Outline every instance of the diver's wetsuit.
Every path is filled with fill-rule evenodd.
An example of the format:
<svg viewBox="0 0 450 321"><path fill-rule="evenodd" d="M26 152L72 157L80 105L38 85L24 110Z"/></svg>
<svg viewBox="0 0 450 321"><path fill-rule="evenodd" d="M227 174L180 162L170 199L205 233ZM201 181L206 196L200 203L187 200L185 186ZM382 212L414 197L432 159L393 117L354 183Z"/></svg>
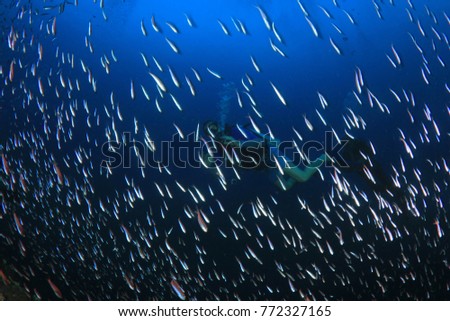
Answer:
<svg viewBox="0 0 450 321"><path fill-rule="evenodd" d="M348 141L343 147L342 156L348 166L338 166L339 170L350 172L355 172L359 174L369 186L371 186L374 191L381 192L389 190L394 194L398 189L389 178L386 174L381 164L375 159L375 155L369 145L361 139L353 139ZM364 172L364 167L368 168L375 180L375 182L371 181Z"/></svg>
<svg viewBox="0 0 450 321"><path fill-rule="evenodd" d="M255 169L259 170L266 169L275 165L273 157L279 157L279 153L276 146L269 146L269 138L264 135L259 134L247 128L247 125L240 129L236 126L226 126L222 133L223 136L228 136L239 142L239 146L232 144L228 144L223 142L220 136L216 139L216 142L220 143L220 148L225 148L228 153L232 156L235 154L239 160L239 168L246 169ZM228 159L226 165L230 165Z"/></svg>
<svg viewBox="0 0 450 321"><path fill-rule="evenodd" d="M375 159L375 155L369 145L364 141L360 139L353 139L348 141L343 147L341 155L347 164L349 166L342 166L342 164L335 164L343 172L356 172L375 193L390 193L394 201L400 208L404 212L408 211L406 200L406 196L404 190L396 186L392 180L388 176L385 172L380 162ZM364 171L365 166L369 170L375 180L373 181L369 178Z"/></svg>
<svg viewBox="0 0 450 321"><path fill-rule="evenodd" d="M284 190L291 188L295 183L308 181L318 170L319 167L325 162L327 158L326 153L322 155L303 169L298 166L290 159L284 155L280 142L269 135L263 135L248 128L250 124L242 128L238 126L227 126L224 128L219 128L216 122L207 122L204 126L204 130L207 135L213 139L215 151L209 150L209 154L213 157L204 158L205 165L209 167L213 162L217 166L224 164L229 167L233 166L244 169L269 169L271 177L276 185Z"/></svg>

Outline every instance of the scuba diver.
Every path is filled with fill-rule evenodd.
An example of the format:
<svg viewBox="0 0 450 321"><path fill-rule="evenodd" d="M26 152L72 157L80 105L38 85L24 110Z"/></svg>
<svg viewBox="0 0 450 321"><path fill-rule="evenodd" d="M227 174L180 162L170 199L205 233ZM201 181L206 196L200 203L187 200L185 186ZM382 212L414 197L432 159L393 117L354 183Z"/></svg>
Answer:
<svg viewBox="0 0 450 321"><path fill-rule="evenodd" d="M293 161L281 153L279 149L279 141L268 135L263 135L249 128L250 124L240 127L237 125L232 126L226 125L222 129L216 121L209 121L204 124L203 128L205 135L211 138L216 151L213 153L209 152L203 155L204 164L209 167L214 167L214 155L224 155L225 164L229 166L233 165L234 161L238 161L238 167L244 169L254 169L258 170L269 169L278 169L275 184L284 190L288 190L298 182L306 182L318 171L320 166L328 159L327 155L323 154L314 161L309 163L304 169L299 168Z"/></svg>
<svg viewBox="0 0 450 321"><path fill-rule="evenodd" d="M275 184L284 190L288 190L298 182L307 182L320 168L327 161L342 172L355 173L375 192L381 193L386 192L403 204L405 199L403 190L395 185L393 181L385 172L382 165L375 158L375 154L369 144L362 139L354 138L341 143L341 148L336 148L321 155L302 169L280 151L279 141L268 135L262 135L250 128L250 124L242 127L238 125L226 125L222 129L216 121L207 121L203 127L206 136L210 137L218 155L224 155L225 165L232 165L233 160L238 160L238 167L244 169L253 169L257 170L270 169L278 169ZM214 155L207 153L203 159L208 168L214 166ZM337 150L339 155L332 152Z"/></svg>

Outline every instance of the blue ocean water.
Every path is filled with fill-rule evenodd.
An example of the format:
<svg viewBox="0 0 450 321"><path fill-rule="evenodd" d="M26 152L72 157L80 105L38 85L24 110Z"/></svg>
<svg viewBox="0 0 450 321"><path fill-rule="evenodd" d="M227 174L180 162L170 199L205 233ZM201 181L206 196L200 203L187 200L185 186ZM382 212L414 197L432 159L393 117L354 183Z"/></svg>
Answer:
<svg viewBox="0 0 450 321"><path fill-rule="evenodd" d="M58 285L64 299L177 299L169 282L176 279L189 299L448 299L448 239L449 83L449 45L448 40L450 5L447 1L302 1L305 13L297 1L104 1L103 9L98 1L16 1L3 4L1 57L2 83L0 143L10 171L2 169L1 269L39 299L57 299L47 279ZM223 169L226 189L216 169L173 166L139 169L133 150L131 168L114 168L111 175L102 165L102 145L129 132L133 141L145 142L145 129L158 147L178 134L174 123L185 136L193 132L208 140L201 127L209 119L243 126L253 121L265 132L269 129L277 139L302 143L309 141L325 142L325 133L333 130L340 139L356 138L371 144L376 152L371 163L378 163L392 182L396 176L405 199L396 199L388 185L382 190L369 185L362 170L345 172L326 166L309 180L285 192L273 184L275 169L258 171ZM203 232L197 214L207 217L208 232ZM167 92L158 87L149 72L157 75ZM327 107L321 106L320 94L326 99ZM135 99L129 94L132 81ZM267 28L260 9L268 18ZM175 53L167 39L179 49ZM346 187L338 186L337 175ZM22 175L28 188L21 187ZM227 27L228 36L217 21ZM196 92L193 96L187 78ZM240 108L237 94L244 104Z"/></svg>

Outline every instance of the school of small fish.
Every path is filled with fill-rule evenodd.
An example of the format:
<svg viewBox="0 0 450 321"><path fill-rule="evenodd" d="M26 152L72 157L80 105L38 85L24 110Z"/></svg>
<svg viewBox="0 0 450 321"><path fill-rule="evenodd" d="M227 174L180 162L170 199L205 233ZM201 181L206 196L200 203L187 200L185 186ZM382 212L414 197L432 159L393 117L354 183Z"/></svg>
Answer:
<svg viewBox="0 0 450 321"><path fill-rule="evenodd" d="M259 52L274 54L273 61L296 61L300 69L303 61L293 55L280 18L264 5L250 5L251 16L211 17L209 23L196 18L196 10L179 12L179 20L167 21L158 16L154 2L134 24L133 39L108 40L110 35L96 36L97 29L105 30L114 21L114 1L96 0L33 1L17 0L2 4L0 72L0 116L7 126L1 129L0 283L18 282L33 298L49 300L241 300L432 299L449 298L450 288L449 234L450 178L449 164L450 76L449 11L435 11L421 0L368 0L364 6L380 25L399 16L408 22L409 33L396 35L378 62L391 70L385 83L373 82L359 61L353 62L351 103L340 107L325 89L305 88L316 97L316 105L307 110L292 103L295 93L284 86L285 75L269 80L259 77L273 66ZM200 168L191 170L205 179L193 184L174 167L158 160L156 168L119 169L107 162L100 164L102 146L141 140L151 152L157 152L164 137L157 124L185 139L191 131L199 143L210 140L201 134L202 121L195 105L205 94L206 83L227 83L226 69L219 65L192 65L192 46L225 55L226 49L192 42L202 27L222 41L267 37L266 46L236 53L246 61L231 99L236 110L245 111L255 133L272 132L277 126L264 111L269 108L280 115L296 111L298 120L291 137L296 145L329 127L338 143L371 126L397 121L392 134L402 149L388 151L375 139L369 143L376 158L390 152L397 160L385 166L392 185L404 192L400 202L390 190L380 191L356 182L337 168L322 168L313 180L323 182L328 192L307 197L293 190L284 192L273 187L272 194L247 193L244 188L232 201L228 195L235 186L246 186L236 165L233 170ZM351 60L351 47L342 39L356 37L363 17L344 0L285 0L298 17L299 41L327 47L335 62ZM96 9L86 26L72 22L73 34L61 25L67 13L77 16L81 6L92 6ZM131 54L126 44L146 40L146 47ZM139 78L131 67L125 75L119 67L130 64L129 59L140 66ZM273 103L266 103L254 88L262 88ZM197 118L195 127L187 128L183 121L187 117ZM376 179L368 165L363 172L373 183ZM136 147L132 156L144 163L144 157ZM74 46L61 45L61 37L70 38ZM237 163L235 155L226 155L232 163ZM396 81L406 74L409 82ZM412 52L400 51L407 45Z"/></svg>

